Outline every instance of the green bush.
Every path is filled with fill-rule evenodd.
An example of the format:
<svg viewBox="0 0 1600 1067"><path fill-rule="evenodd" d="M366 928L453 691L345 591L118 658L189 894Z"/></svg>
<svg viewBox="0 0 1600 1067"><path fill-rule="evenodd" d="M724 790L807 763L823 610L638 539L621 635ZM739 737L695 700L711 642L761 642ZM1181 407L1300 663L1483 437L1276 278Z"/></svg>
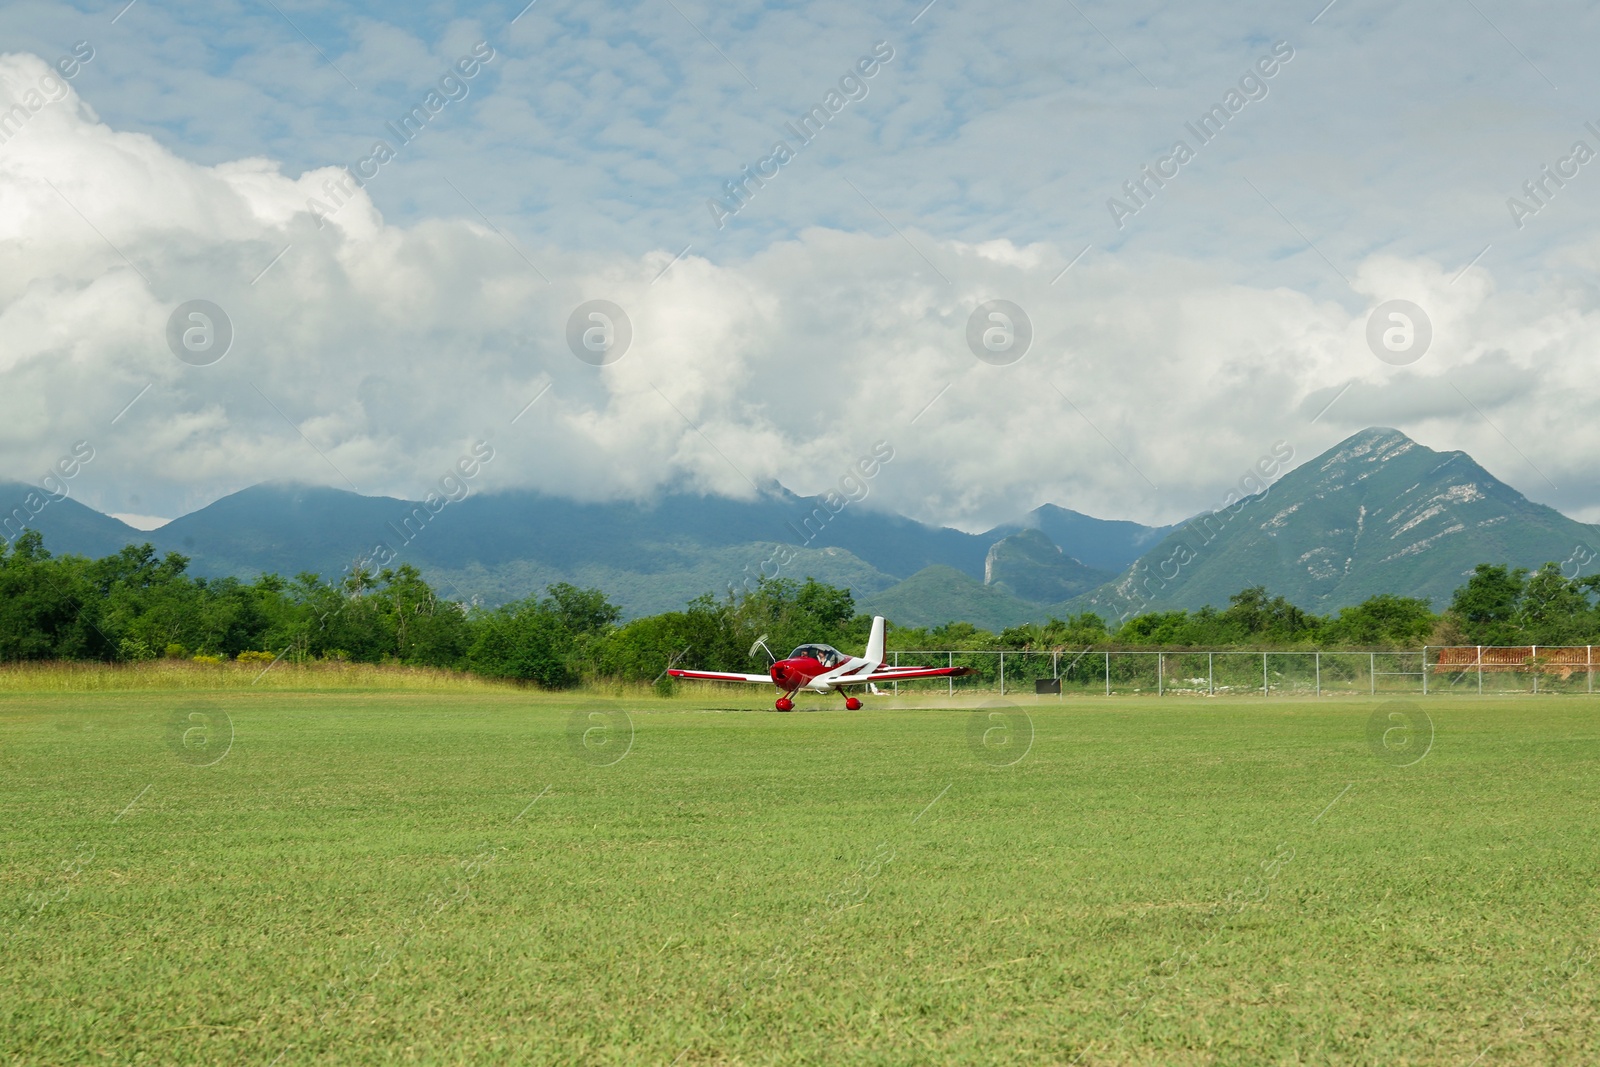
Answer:
<svg viewBox="0 0 1600 1067"><path fill-rule="evenodd" d="M127 662L137 662L155 659L156 655L143 640L131 637L124 637L119 640L118 645L117 660Z"/></svg>

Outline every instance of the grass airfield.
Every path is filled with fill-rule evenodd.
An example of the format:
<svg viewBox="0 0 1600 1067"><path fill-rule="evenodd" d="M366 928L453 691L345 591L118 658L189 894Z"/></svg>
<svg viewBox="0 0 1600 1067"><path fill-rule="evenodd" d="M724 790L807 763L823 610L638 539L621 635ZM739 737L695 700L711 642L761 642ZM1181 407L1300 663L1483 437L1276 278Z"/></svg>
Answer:
<svg viewBox="0 0 1600 1067"><path fill-rule="evenodd" d="M852 714L831 698L802 698L798 713L774 714L765 690L705 690L671 699L573 697L442 686L422 689L0 692L3 954L0 966L0 1056L15 1063L588 1063L1535 1064L1599 1062L1600 703L1582 697L1355 699L1018 698L1015 711L932 695L872 700Z"/></svg>

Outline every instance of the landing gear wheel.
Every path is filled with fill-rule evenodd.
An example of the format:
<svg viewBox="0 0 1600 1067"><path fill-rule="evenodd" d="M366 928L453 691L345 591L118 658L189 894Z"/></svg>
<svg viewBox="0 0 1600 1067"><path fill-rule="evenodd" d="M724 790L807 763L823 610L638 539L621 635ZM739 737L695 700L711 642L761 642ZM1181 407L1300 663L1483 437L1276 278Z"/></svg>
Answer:
<svg viewBox="0 0 1600 1067"><path fill-rule="evenodd" d="M859 711L862 707L862 703L858 698L852 697L847 697L845 705L846 709L850 711Z"/></svg>
<svg viewBox="0 0 1600 1067"><path fill-rule="evenodd" d="M776 700L775 705L776 710L782 712L788 712L794 710L794 704L792 700L787 697L781 697Z"/></svg>

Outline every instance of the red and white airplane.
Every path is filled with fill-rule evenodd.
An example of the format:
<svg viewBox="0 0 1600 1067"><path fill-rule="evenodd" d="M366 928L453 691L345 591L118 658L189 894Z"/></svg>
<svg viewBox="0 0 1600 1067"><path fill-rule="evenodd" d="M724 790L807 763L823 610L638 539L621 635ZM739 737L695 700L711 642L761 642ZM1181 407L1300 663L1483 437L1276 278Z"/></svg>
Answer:
<svg viewBox="0 0 1600 1067"><path fill-rule="evenodd" d="M826 644L805 644L793 650L788 657L773 663L767 675L672 669L667 674L677 678L774 684L780 692L775 704L776 710L786 712L794 709L793 697L800 689L820 693L843 691L849 687L864 686L876 694L876 683L928 678L965 676L975 672L972 667L889 667L884 662L885 618L874 617L867 646L862 657L850 657ZM859 698L847 694L845 708L852 711L862 708Z"/></svg>

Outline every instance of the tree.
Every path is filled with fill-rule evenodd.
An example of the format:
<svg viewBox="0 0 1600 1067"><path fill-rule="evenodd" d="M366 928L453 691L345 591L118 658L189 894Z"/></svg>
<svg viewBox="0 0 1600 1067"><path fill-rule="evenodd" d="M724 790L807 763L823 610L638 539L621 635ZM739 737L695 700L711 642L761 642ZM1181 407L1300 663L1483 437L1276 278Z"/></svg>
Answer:
<svg viewBox="0 0 1600 1067"><path fill-rule="evenodd" d="M528 598L476 616L473 622L476 633L466 656L469 667L488 676L532 681L547 688L563 688L576 684L587 670L593 670L620 611L597 590L582 590L563 583L549 587L543 599Z"/></svg>
<svg viewBox="0 0 1600 1067"><path fill-rule="evenodd" d="M580 589L567 583L558 583L548 587L544 607L556 615L570 634L602 635L616 624L622 613L620 608L610 603L600 589Z"/></svg>
<svg viewBox="0 0 1600 1067"><path fill-rule="evenodd" d="M1095 613L1082 613L1063 620L1053 617L1043 624L1032 623L1006 629L1000 635L1001 644L1007 648L1028 651L1074 649L1105 642L1108 636L1104 620Z"/></svg>
<svg viewBox="0 0 1600 1067"><path fill-rule="evenodd" d="M794 596L794 604L798 615L830 636L838 634L856 615L853 597L850 591L819 582L812 578L807 578L804 584Z"/></svg>
<svg viewBox="0 0 1600 1067"><path fill-rule="evenodd" d="M748 649L757 638L765 634L774 652L781 655L803 643L822 642L846 648L864 646L871 619L857 614L851 592L807 577L804 583L784 578L773 579L759 578L755 588L743 593L731 592L722 606L721 623L728 630L722 639L729 652L737 651L739 662L728 669L742 669L749 658Z"/></svg>
<svg viewBox="0 0 1600 1067"><path fill-rule="evenodd" d="M570 634L553 613L543 610L532 598L510 604L477 618L476 635L466 657L470 669L489 677L535 682L546 688L565 688L578 680L568 661Z"/></svg>
<svg viewBox="0 0 1600 1067"><path fill-rule="evenodd" d="M1320 626L1320 619L1305 612L1281 596L1270 597L1264 585L1244 589L1230 597L1230 607L1220 614L1219 620L1225 629L1237 628L1249 640L1259 643L1291 643L1314 637Z"/></svg>
<svg viewBox="0 0 1600 1067"><path fill-rule="evenodd" d="M90 658L111 659L116 645L97 624L100 601L83 574L82 560L55 560L44 547L41 534L25 529L8 551L0 545L0 661Z"/></svg>
<svg viewBox="0 0 1600 1067"><path fill-rule="evenodd" d="M1373 646L1414 646L1425 642L1440 620L1432 611L1427 600L1379 593L1360 604L1340 609L1337 617L1326 624L1323 630L1323 644L1327 646L1350 645L1362 647Z"/></svg>
<svg viewBox="0 0 1600 1067"><path fill-rule="evenodd" d="M1130 618L1120 627L1114 636L1116 643L1128 645L1192 645L1188 611L1179 610L1162 612L1148 612Z"/></svg>
<svg viewBox="0 0 1600 1067"><path fill-rule="evenodd" d="M1511 570L1505 565L1478 564L1466 584L1454 592L1450 610L1460 621L1470 641L1475 644L1521 644L1521 635L1517 616L1519 603L1526 585L1527 570L1523 568Z"/></svg>
<svg viewBox="0 0 1600 1067"><path fill-rule="evenodd" d="M383 608L388 627L393 631L393 653L402 663L434 667L455 668L461 666L466 655L469 639L466 617L459 604L441 600L412 564L402 564L398 569L381 571L379 578L383 588L375 595Z"/></svg>
<svg viewBox="0 0 1600 1067"><path fill-rule="evenodd" d="M1578 581L1566 579L1557 563L1548 562L1528 578L1518 601L1515 620L1523 640L1528 643L1553 645L1585 643L1585 636L1593 633L1588 589Z"/></svg>

